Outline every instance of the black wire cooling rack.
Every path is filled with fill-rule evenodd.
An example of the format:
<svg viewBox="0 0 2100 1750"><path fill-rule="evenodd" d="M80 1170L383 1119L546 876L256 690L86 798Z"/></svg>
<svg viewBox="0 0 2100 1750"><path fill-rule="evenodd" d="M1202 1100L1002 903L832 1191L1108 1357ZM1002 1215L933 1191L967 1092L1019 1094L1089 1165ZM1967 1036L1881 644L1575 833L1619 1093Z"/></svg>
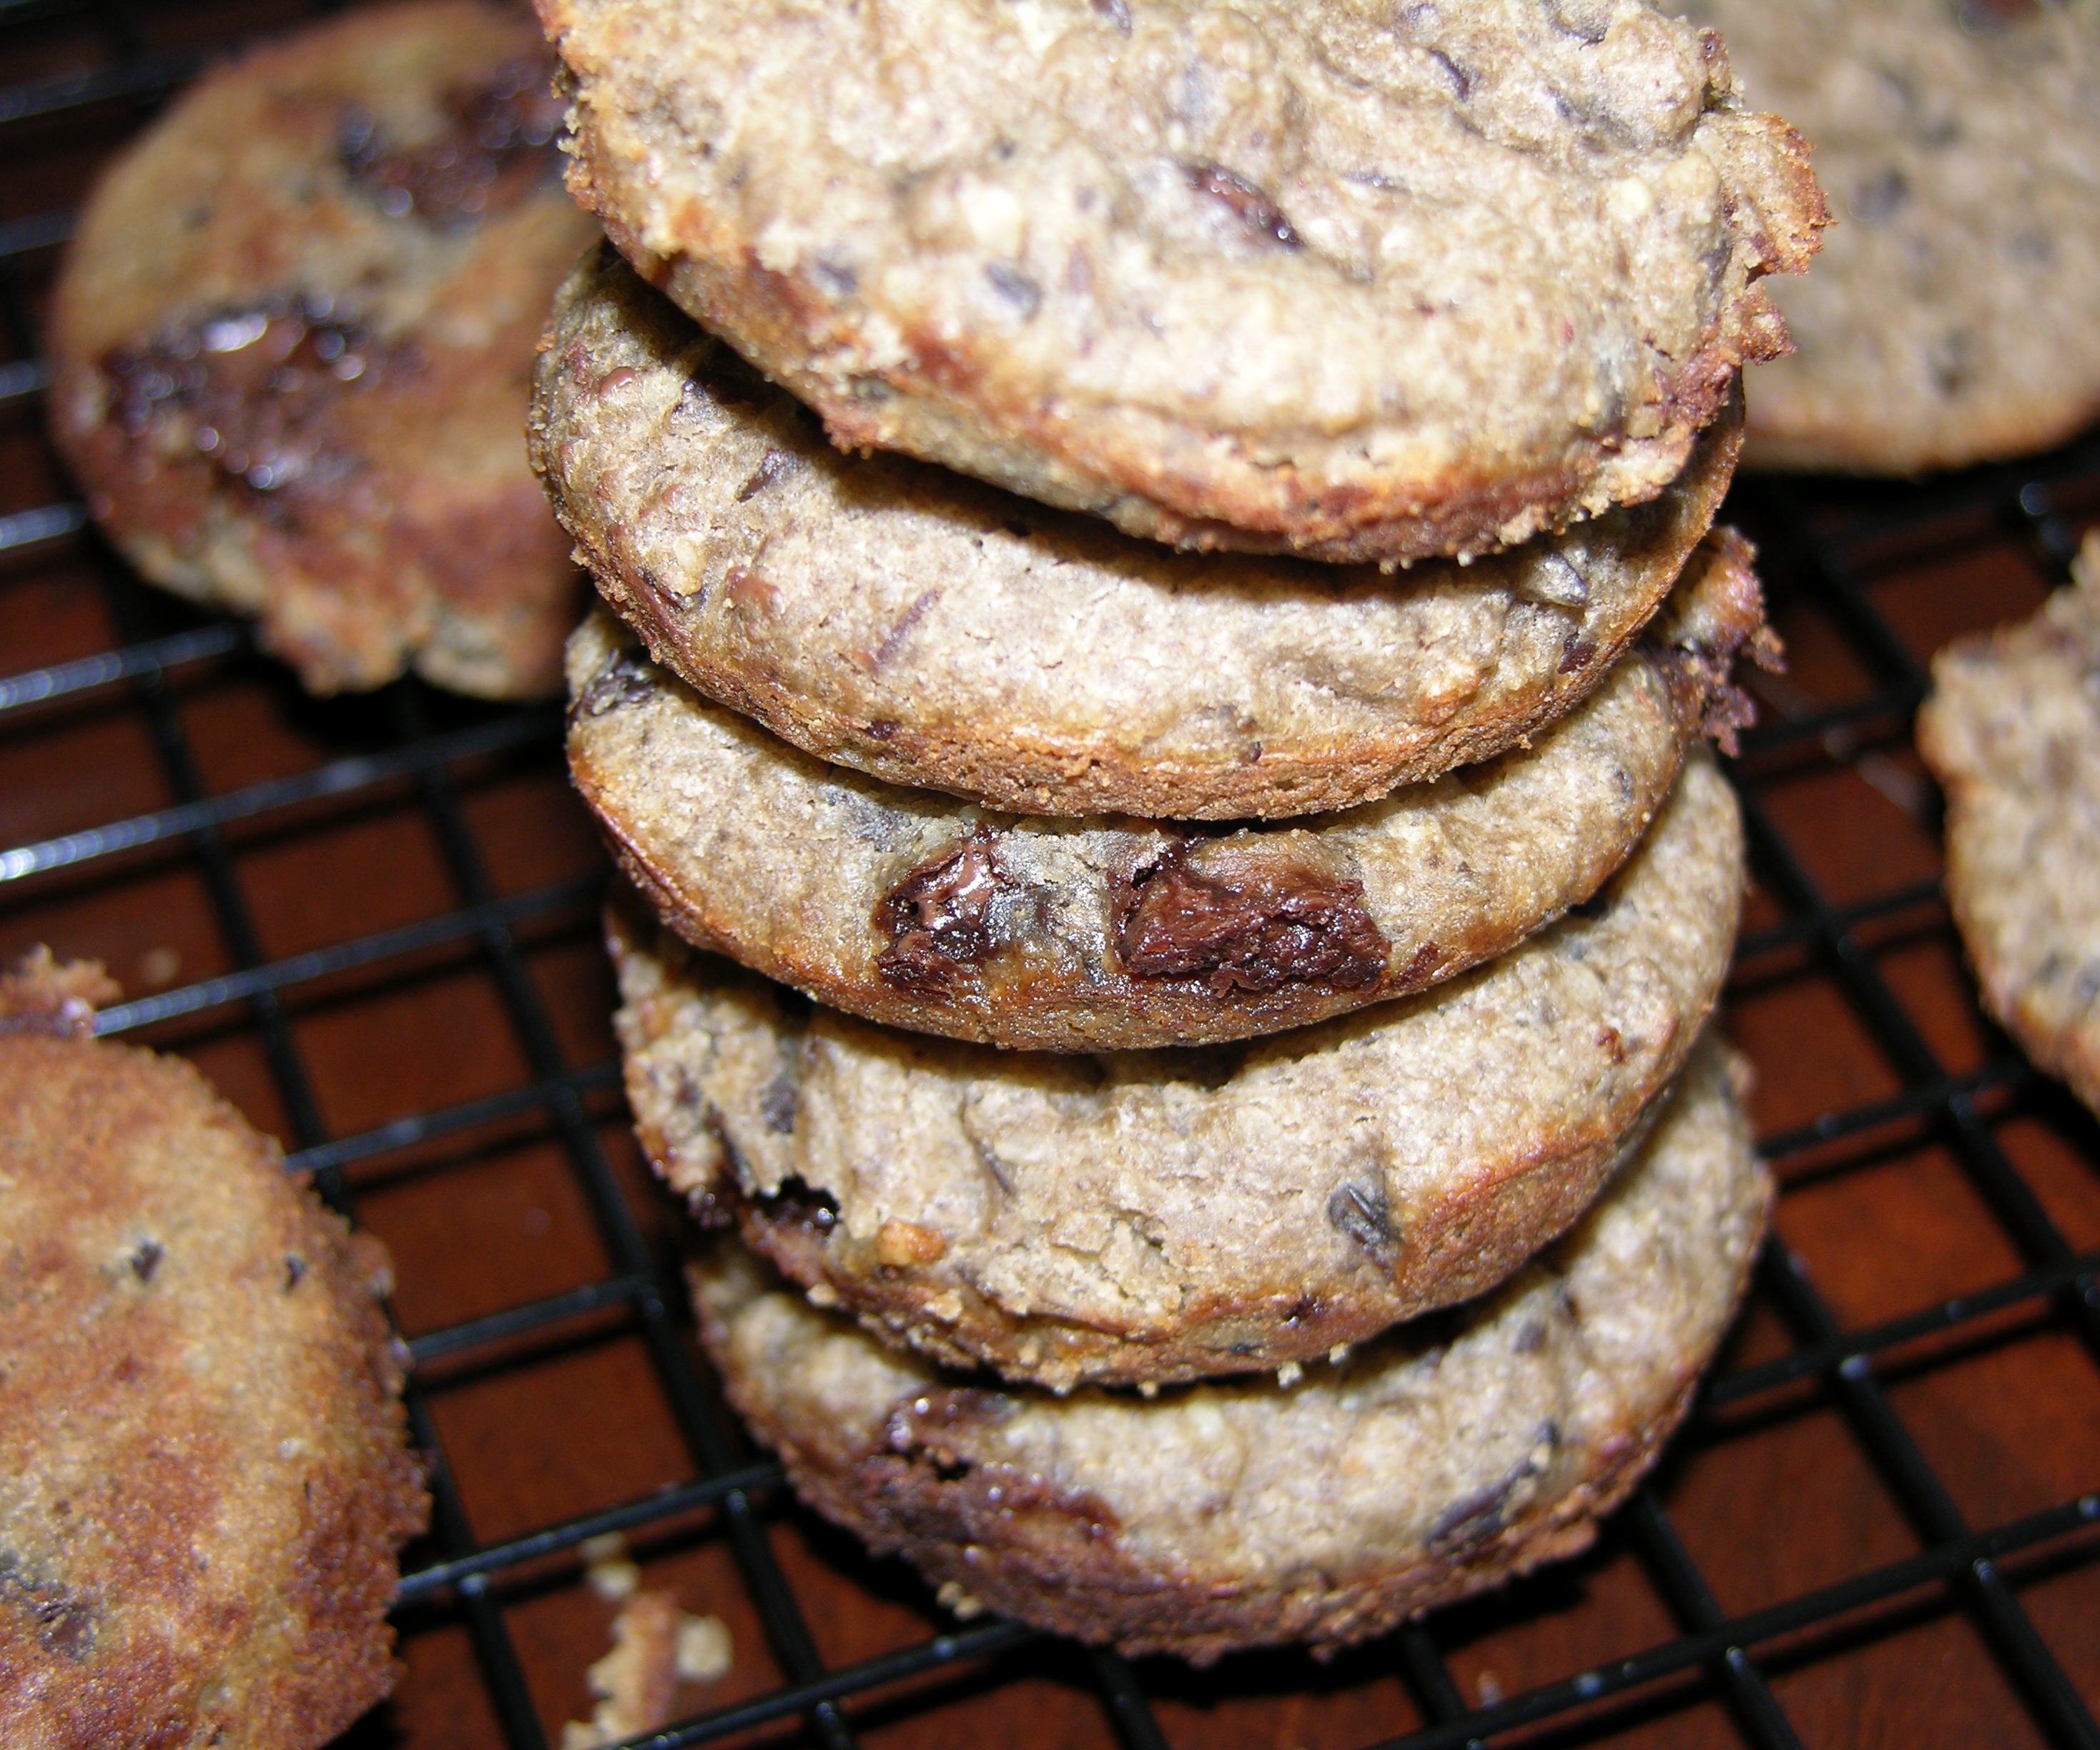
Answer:
<svg viewBox="0 0 2100 1750"><path fill-rule="evenodd" d="M1908 751L1928 650L1946 631L2026 611L2100 509L2100 442L1919 487L1740 483L1727 514L1750 529L1796 662L1735 763L1758 883L1729 1010L1781 1109L1762 1140L1784 1191L1747 1319L1663 1470L1606 1528L1596 1556L1401 1631L1326 1669L1291 1653L1228 1662L1208 1675L1076 1649L1000 1620L951 1621L908 1577L806 1520L725 1413L690 1342L666 1214L627 1147L593 934L603 874L561 787L557 712L474 707L404 681L360 701L305 701L235 624L205 618L141 587L97 541L42 440L37 306L86 176L205 59L300 8L188 1L160 7L0 0L0 937L108 956L146 987L100 1025L192 1054L281 1136L329 1199L357 1219L406 1196L473 1246L490 1162L540 1175L543 1201L570 1211L585 1259L563 1283L448 1314L443 1254L404 1255L397 1304L417 1367L409 1412L433 1479L434 1530L408 1556L397 1613L412 1681L352 1741L545 1747L580 1683L543 1674L586 1541L620 1532L654 1562L704 1546L721 1558L689 1604L738 1616L739 1693L636 1743L1058 1742L1449 1746L1493 1743L2030 1743L2100 1748L2100 1131L1970 1008L1939 890L1933 798ZM530 1479L630 1439L675 1481L539 1519L511 1504L499 1536L477 1530L466 1476L496 1461ZM556 1415L502 1416L511 1384L610 1343L633 1359L622 1389ZM368 929L355 907L302 916L300 872L357 855L383 870ZM1653 1625L1604 1647L1567 1622L1625 1573L1637 1575ZM1802 1460L1765 1464L1747 1495L1727 1483L1732 1452L1808 1424L1838 1431ZM1982 1488L1952 1428L2042 1455L2024 1488ZM1917 1167L1922 1225L1885 1229L1859 1186L1886 1181L1892 1161ZM1832 1704L1829 1674L1895 1658L1872 1721ZM1987 1690L2000 1706L1890 1725L1912 1683L1921 1695ZM1856 1548L1823 1549L1848 1515L1810 1498L1838 1473L1859 1473ZM1732 1519L1771 1558L1749 1584L1717 1557ZM417 1689L421 1649L462 1646L463 1683ZM342 1094L345 1062L396 1090L392 1105ZM421 1099L434 1062L470 1066L457 1098ZM1915 1259L1877 1253L1900 1230Z"/></svg>

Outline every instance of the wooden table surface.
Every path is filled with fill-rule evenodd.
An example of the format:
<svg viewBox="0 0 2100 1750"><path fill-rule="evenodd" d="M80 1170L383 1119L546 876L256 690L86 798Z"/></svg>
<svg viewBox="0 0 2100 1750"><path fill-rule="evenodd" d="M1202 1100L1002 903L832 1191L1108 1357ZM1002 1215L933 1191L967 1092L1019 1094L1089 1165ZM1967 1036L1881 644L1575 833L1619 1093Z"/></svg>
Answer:
<svg viewBox="0 0 2100 1750"><path fill-rule="evenodd" d="M2027 612L2060 577L2067 540L2100 514L2100 443L2020 467L1913 487L1744 481L1729 513L1762 546L1788 670L1737 772L1752 809L1756 880L1725 1024L1758 1071L1754 1113L1783 1185L1775 1243L1717 1371L1718 1385L1659 1473L1590 1555L1324 1665L1291 1652L1230 1660L1207 1673L1016 1638L991 1656L944 1660L933 1638L954 1631L911 1575L797 1510L759 1470L748 1498L694 1487L726 1468L763 1465L721 1417L675 1299L677 1213L649 1181L624 1123L614 1074L611 980L594 934L607 866L564 780L552 712L518 715L402 685L370 699L316 702L220 624L143 588L64 512L41 523L0 520L0 674L196 633L207 654L139 676L24 703L0 689L0 953L39 942L101 959L144 1006L119 1012L129 1035L190 1056L288 1150L321 1148L327 1184L392 1248L401 1331L418 1345L421 1407L443 1449L448 1535L409 1553L410 1569L552 1527L565 1548L496 1566L484 1587L424 1585L399 1613L406 1670L399 1695L345 1742L447 1750L558 1740L561 1721L585 1717L613 1610L584 1583L572 1530L582 1517L636 1502L632 1541L646 1580L729 1625L735 1661L720 1682L681 1693L700 1714L764 1701L783 1686L880 1659L895 1665L847 1676L844 1714L791 1710L735 1740L1039 1747L1164 1743L1355 1750L1498 1703L1515 1728L1492 1739L1555 1745L2012 1746L2094 1742L2079 1712L2100 1707L2100 1129L1980 1016L1939 892L1938 800L1908 744L1919 663L1951 634ZM148 115L188 56L298 13L286 4L184 4L149 15L16 0L0 7L0 369L33 359L47 246L97 164ZM30 380L0 375L0 519L69 504ZM56 82L82 68L122 88L109 101ZM1748 1647L1734 1668L1716 1657L1730 1638Z"/></svg>

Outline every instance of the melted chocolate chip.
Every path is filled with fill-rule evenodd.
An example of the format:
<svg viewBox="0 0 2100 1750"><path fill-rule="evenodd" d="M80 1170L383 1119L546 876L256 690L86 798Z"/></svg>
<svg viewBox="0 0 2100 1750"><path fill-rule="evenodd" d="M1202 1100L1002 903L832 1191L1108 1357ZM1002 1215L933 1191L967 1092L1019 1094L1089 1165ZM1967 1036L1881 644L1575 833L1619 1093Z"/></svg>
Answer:
<svg viewBox="0 0 2100 1750"><path fill-rule="evenodd" d="M1127 37L1132 33L1132 23L1127 0L1090 0L1092 9L1115 29L1118 33Z"/></svg>
<svg viewBox="0 0 2100 1750"><path fill-rule="evenodd" d="M1213 163L1191 163L1181 166L1190 188L1220 202L1234 215L1248 235L1292 250L1302 247L1300 238L1269 196L1258 186L1229 170Z"/></svg>
<svg viewBox="0 0 2100 1750"><path fill-rule="evenodd" d="M338 132L338 158L351 183L391 217L411 216L441 226L467 225L510 204L555 174L560 159L552 143L562 121L564 103L551 91L552 65L532 55L506 63L477 83L450 90L441 99L446 124L434 138L404 148L393 141L371 112L356 106L346 112Z"/></svg>
<svg viewBox="0 0 2100 1750"><path fill-rule="evenodd" d="M157 1242L148 1240L137 1247L130 1258L130 1267L135 1279L142 1285L149 1284L165 1254L165 1249Z"/></svg>
<svg viewBox="0 0 2100 1750"><path fill-rule="evenodd" d="M342 447L334 430L336 411L345 398L368 391L386 375L414 368L413 354L404 346L377 342L359 323L337 315L328 301L302 295L229 307L166 333L145 347L112 349L102 364L112 391L112 420L129 439L162 453L186 449L210 465L222 482L267 500L291 489L334 483L363 465Z"/></svg>
<svg viewBox="0 0 2100 1750"><path fill-rule="evenodd" d="M964 967L981 963L994 950L990 915L1000 879L991 835L980 829L942 857L913 871L888 892L875 907L874 925L891 940L876 959L879 974L891 985L924 995L945 995Z"/></svg>
<svg viewBox="0 0 2100 1750"><path fill-rule="evenodd" d="M774 1077L759 1094L758 1106L761 1117L769 1130L779 1135L792 1135L799 1107L799 1090L794 1079L784 1070Z"/></svg>
<svg viewBox="0 0 2100 1750"><path fill-rule="evenodd" d="M1385 972L1391 945L1362 905L1362 888L1314 849L1255 837L1180 843L1154 863L1116 881L1117 944L1127 968L1140 977L1206 977L1214 994L1238 990L1265 993L1288 982L1319 982L1344 990L1361 989Z"/></svg>
<svg viewBox="0 0 2100 1750"><path fill-rule="evenodd" d="M1025 319L1035 316L1042 303L1042 289L1035 280L1012 264L995 261L985 269L986 277L994 289Z"/></svg>

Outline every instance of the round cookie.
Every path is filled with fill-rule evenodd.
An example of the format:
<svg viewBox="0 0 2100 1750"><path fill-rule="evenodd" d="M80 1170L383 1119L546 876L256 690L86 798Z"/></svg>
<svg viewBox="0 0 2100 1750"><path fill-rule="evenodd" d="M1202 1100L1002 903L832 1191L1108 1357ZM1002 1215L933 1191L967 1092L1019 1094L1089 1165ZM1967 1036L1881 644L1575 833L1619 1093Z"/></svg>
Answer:
<svg viewBox="0 0 2100 1750"><path fill-rule="evenodd" d="M691 1271L704 1339L731 1398L810 1504L883 1552L902 1553L964 1613L982 1607L1134 1655L1167 1651L1204 1664L1234 1648L1302 1640L1331 1650L1582 1548L1657 1457L1731 1320L1762 1228L1771 1190L1730 1089L1729 1054L1711 1042L1696 1053L1651 1138L1577 1227L1487 1299L1397 1329L1297 1381L1205 1384L1143 1399L1096 1390L1066 1398L948 1378L805 1303L739 1249L721 1241Z"/></svg>
<svg viewBox="0 0 2100 1750"><path fill-rule="evenodd" d="M678 933L836 1008L890 1025L1022 1049L1096 1050L1198 1044L1277 1031L1423 988L1499 954L1593 893L1630 850L1665 797L1702 726L1730 734L1746 703L1727 681L1738 646L1769 658L1758 586L1739 537L1712 536L1664 612L1592 696L1526 748L1337 815L1217 837L1115 818L1070 822L992 814L933 792L904 791L815 761L662 673L609 611L589 619L570 644L570 770L628 874Z"/></svg>
<svg viewBox="0 0 2100 1750"><path fill-rule="evenodd" d="M532 359L553 290L594 231L560 188L551 58L526 17L467 0L359 11L257 51L196 82L110 170L88 205L55 293L51 328L54 431L105 531L148 578L185 595L260 616L262 638L316 692L379 685L410 667L445 687L490 696L544 695L559 686L561 641L574 623L577 581L561 531L546 516L518 439Z"/></svg>
<svg viewBox="0 0 2100 1750"><path fill-rule="evenodd" d="M426 1517L421 1466L406 1447L395 1353L378 1304L388 1267L377 1241L351 1232L285 1173L280 1156L184 1061L89 1039L99 969L55 968L46 956L0 981L0 1739L12 1750L77 1750L80 1746L220 1746L222 1750L309 1750L334 1737L393 1687L387 1611L396 1584L396 1550Z"/></svg>
<svg viewBox="0 0 2100 1750"><path fill-rule="evenodd" d="M2100 1113L2100 895L2093 878L2100 866L2100 534L2088 535L2070 588L2056 592L2032 619L1951 644L1933 659L1934 690L1917 718L1917 747L1945 791L1948 897L1988 1007L2039 1066L2066 1081L2088 1106Z"/></svg>
<svg viewBox="0 0 2100 1750"><path fill-rule="evenodd" d="M1677 794L1591 916L1571 916L1492 963L1424 994L1242 1047L1089 1056L1005 1053L875 1026L818 1009L664 936L651 948L615 919L627 1089L644 1146L660 1171L704 1214L739 1220L747 1241L824 1303L841 1305L889 1340L1063 1390L1082 1382L1149 1382L1285 1366L1489 1289L1578 1216L1632 1140L1714 1003L1732 948L1742 880L1740 830L1732 794L1708 758L1689 762Z"/></svg>
<svg viewBox="0 0 2100 1750"><path fill-rule="evenodd" d="M1503 0L1442 8L1238 0L951 0L901 8L756 0L540 0L574 92L571 188L644 276L814 408L841 447L898 449L1165 541L1388 562L1487 552L1663 490L1727 398L1736 365L1784 350L1784 330L1754 280L1805 267L1825 215L1797 135L1739 105L1721 44L1635 0Z"/></svg>
<svg viewBox="0 0 2100 1750"><path fill-rule="evenodd" d="M1469 566L1440 561L1399 577L1268 557L1190 559L910 460L840 456L792 398L766 386L604 249L587 258L562 290L536 381L531 443L557 509L608 599L681 679L810 753L894 783L960 793L1015 812L1061 815L1118 812L1171 820L1270 818L1349 806L1514 746L1588 694L1667 593L1713 518L1732 470L1737 425L1732 411L1701 441L1687 476L1658 500Z"/></svg>
<svg viewBox="0 0 2100 1750"><path fill-rule="evenodd" d="M1694 18L1723 28L1746 98L1780 111L1814 142L1814 166L1840 218L1808 279L1772 289L1798 352L1758 376L1750 405L1748 459L1752 465L1908 474L2053 446L2100 415L2100 330L2092 290L2100 271L2100 3L2077 0L1687 0Z"/></svg>

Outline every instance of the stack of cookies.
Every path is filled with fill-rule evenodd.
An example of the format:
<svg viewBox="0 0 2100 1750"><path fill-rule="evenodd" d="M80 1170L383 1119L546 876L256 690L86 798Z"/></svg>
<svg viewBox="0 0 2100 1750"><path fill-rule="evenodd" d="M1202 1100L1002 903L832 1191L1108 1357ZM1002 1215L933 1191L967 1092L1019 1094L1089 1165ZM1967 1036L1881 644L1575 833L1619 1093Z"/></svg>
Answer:
<svg viewBox="0 0 2100 1750"><path fill-rule="evenodd" d="M1767 1201L1718 1045L1699 1043L1732 950L1742 877L1740 822L1702 738L1741 720L1731 664L1770 646L1745 548L1712 526L1739 440L1738 367L1785 345L1758 277L1804 265L1824 214L1796 137L1737 104L1722 46L1632 0L1517 0L1461 7L957 0L910 8L545 0L571 92L571 187L608 232L560 293L536 381L532 457L607 603L570 642L571 769L644 899L613 917L630 1098L651 1158L724 1236L694 1265L704 1332L732 1396L821 1510L920 1566L946 1597L1136 1651L1348 1642L1584 1543L1667 1435L1733 1309Z"/></svg>

